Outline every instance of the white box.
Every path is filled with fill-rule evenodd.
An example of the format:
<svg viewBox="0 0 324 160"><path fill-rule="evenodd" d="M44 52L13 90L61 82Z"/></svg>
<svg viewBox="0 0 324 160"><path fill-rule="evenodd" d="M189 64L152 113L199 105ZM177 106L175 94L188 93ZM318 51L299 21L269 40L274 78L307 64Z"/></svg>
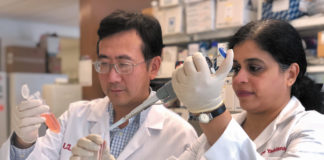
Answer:
<svg viewBox="0 0 324 160"><path fill-rule="evenodd" d="M7 83L6 78L7 80L6 73L4 72L0 72L0 145L4 143L8 137L8 117L9 114L7 102Z"/></svg>
<svg viewBox="0 0 324 160"><path fill-rule="evenodd" d="M78 72L78 76L79 84L85 87L93 86L92 85L92 60L90 59L82 59L79 61Z"/></svg>
<svg viewBox="0 0 324 160"><path fill-rule="evenodd" d="M159 19L162 26L162 32L163 36L168 35L172 35L177 34L184 33L184 16L183 7L181 6L178 6L174 7L166 8L159 10L161 17Z"/></svg>
<svg viewBox="0 0 324 160"><path fill-rule="evenodd" d="M249 22L257 19L257 11L253 8L252 4L250 4L249 5L249 0L217 0L216 19L216 28L221 28L238 27L244 25ZM250 2L254 2L252 1L250 1Z"/></svg>
<svg viewBox="0 0 324 160"><path fill-rule="evenodd" d="M42 96L46 103L46 104L50 106L50 111L57 117L58 117L64 112L68 109L70 103L81 100L82 98L82 89L81 85L77 84L44 84L42 88Z"/></svg>
<svg viewBox="0 0 324 160"><path fill-rule="evenodd" d="M166 7L175 6L180 4L180 0L159 0L159 6L162 7Z"/></svg>
<svg viewBox="0 0 324 160"><path fill-rule="evenodd" d="M216 16L215 9L215 0L207 0L205 1L188 4L186 6L186 32L190 34L190 33L194 33L213 30L215 29L215 14Z"/></svg>

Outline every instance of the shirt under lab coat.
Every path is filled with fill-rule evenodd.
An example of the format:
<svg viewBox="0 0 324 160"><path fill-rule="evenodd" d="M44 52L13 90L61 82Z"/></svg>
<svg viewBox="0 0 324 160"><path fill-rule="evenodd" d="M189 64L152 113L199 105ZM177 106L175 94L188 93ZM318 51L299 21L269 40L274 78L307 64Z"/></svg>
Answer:
<svg viewBox="0 0 324 160"><path fill-rule="evenodd" d="M184 152L191 142L197 140L197 135L192 126L179 116L161 105L153 105L141 113L141 119L144 121L138 130L121 153L117 159L124 160L152 159L163 160L173 155L179 155ZM71 149L77 142L81 138L93 133L101 135L107 142L107 146L110 146L109 139L109 115L107 111L108 98L106 96L105 98L88 101L81 101L71 104L68 111L65 112L59 119L61 130L59 134L54 133L48 130L47 131L45 136L37 139L34 150L27 159L31 160L35 160L39 159L44 160L67 160L71 155ZM9 160L10 137L1 148L0 153L1 160Z"/></svg>
<svg viewBox="0 0 324 160"><path fill-rule="evenodd" d="M267 159L294 159L317 160L324 160L324 116L316 111L306 111L300 102L296 97L292 97L289 102L280 113L262 132L253 142L244 131L240 125L246 119L246 112L235 115L220 138L211 146L208 144L205 134L201 135L197 141L177 159L184 160L202 160L206 159L211 160L244 160ZM178 158L172 157L171 159L176 159Z"/></svg>

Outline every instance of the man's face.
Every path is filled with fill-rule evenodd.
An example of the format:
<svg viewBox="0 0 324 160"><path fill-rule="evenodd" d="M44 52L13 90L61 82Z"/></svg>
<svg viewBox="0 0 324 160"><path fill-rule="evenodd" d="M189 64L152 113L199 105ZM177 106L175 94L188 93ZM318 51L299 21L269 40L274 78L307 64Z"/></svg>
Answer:
<svg viewBox="0 0 324 160"><path fill-rule="evenodd" d="M122 107L133 108L140 104L148 97L149 93L149 88L150 80L154 78L157 73L154 59L160 57L156 57L151 60L152 61L147 67L147 63L145 63L144 57L141 49L142 45L142 41L141 39L135 30L127 30L129 31L124 31L105 38L100 41L99 46L99 61L112 64L123 63L130 63L135 64L132 72L127 74L123 74L117 73L113 66L108 73L99 73L99 78L103 92L108 96L114 107ZM157 69L157 71L159 67L159 63Z"/></svg>

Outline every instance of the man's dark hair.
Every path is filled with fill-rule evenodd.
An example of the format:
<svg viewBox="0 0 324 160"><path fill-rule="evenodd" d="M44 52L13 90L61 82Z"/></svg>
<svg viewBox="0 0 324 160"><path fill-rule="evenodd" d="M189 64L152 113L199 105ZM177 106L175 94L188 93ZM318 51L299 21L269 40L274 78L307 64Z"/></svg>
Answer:
<svg viewBox="0 0 324 160"><path fill-rule="evenodd" d="M117 33L134 29L138 34L142 40L143 44L142 49L143 54L146 61L151 59L156 56L161 56L163 45L162 34L161 27L159 23L154 17L138 13L134 13L118 10L112 13L106 17L102 20L99 27L98 32L99 39L97 43L97 53L99 56L99 42L103 39L116 33Z"/></svg>

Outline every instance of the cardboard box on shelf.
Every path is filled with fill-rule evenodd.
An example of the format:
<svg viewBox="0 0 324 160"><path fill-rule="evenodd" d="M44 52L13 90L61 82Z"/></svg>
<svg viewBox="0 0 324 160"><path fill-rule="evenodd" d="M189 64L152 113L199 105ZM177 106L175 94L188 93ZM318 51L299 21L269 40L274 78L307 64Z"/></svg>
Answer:
<svg viewBox="0 0 324 160"><path fill-rule="evenodd" d="M215 9L215 0L207 0L201 2L186 4L186 32L190 34L190 33L194 33L213 30L215 29L215 14L216 16Z"/></svg>
<svg viewBox="0 0 324 160"><path fill-rule="evenodd" d="M163 36L167 35L171 35L184 33L184 8L181 6L174 6L176 7L164 8L159 10L159 15L162 17L158 18L162 26L162 32Z"/></svg>
<svg viewBox="0 0 324 160"><path fill-rule="evenodd" d="M257 19L257 12L255 8L256 2L253 0L252 1L248 0L217 0L216 19L216 29L219 28L238 27L244 25L249 22Z"/></svg>
<svg viewBox="0 0 324 160"><path fill-rule="evenodd" d="M318 32L318 37L317 44L318 42L317 49L317 55L320 57L324 57L324 31L320 31L322 32Z"/></svg>
<svg viewBox="0 0 324 160"><path fill-rule="evenodd" d="M45 50L40 48L36 48L19 46L7 46L6 49L6 71L9 72L34 72L43 73L46 71L45 54Z"/></svg>
<svg viewBox="0 0 324 160"><path fill-rule="evenodd" d="M63 84L65 83L60 84L56 83L57 84L44 84L42 87L42 96L46 102L46 104L50 106L51 108L51 112L57 117L59 117L62 113L68 109L70 103L81 100L82 98L82 86L78 84Z"/></svg>

